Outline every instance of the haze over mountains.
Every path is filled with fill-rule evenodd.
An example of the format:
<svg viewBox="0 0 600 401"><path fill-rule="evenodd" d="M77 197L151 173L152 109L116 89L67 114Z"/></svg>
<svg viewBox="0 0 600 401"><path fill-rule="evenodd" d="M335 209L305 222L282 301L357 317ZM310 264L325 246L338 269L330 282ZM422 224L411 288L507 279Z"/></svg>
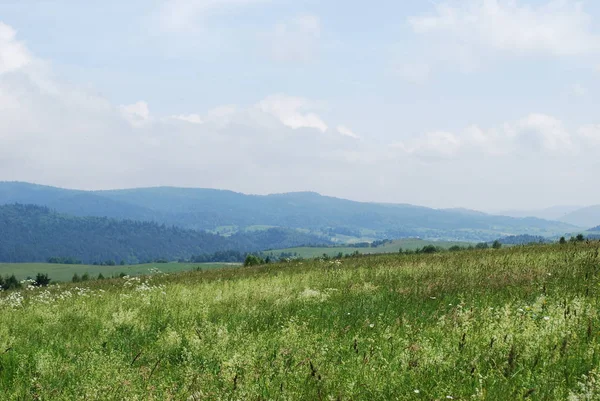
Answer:
<svg viewBox="0 0 600 401"><path fill-rule="evenodd" d="M310 192L280 194L261 196L244 194L223 190L163 187L100 191L87 191L64 189L20 182L0 182L0 204L16 203L41 205L65 214L76 216L92 216L155 222L195 230L203 230L228 234L248 230L260 230L270 227L282 227L300 230L339 241L366 238L391 238L414 237L476 241L492 240L501 236L524 234L554 236L579 230L575 224L530 217L521 218L491 215L464 209L436 209L404 204L389 204L365 203L323 196ZM590 227L600 224L600 220L582 226Z"/></svg>

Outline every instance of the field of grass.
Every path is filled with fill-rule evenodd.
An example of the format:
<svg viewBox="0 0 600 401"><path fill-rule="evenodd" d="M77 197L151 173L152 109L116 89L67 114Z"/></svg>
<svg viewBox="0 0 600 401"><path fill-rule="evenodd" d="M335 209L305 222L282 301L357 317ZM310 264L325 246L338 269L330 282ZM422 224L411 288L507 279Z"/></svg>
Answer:
<svg viewBox="0 0 600 401"><path fill-rule="evenodd" d="M274 250L263 252L267 255L272 255L279 256L282 252L291 253L303 258L314 258L319 257L325 254L332 257L337 255L341 252L344 254L351 254L357 251L361 254L371 254L398 253L400 248L404 250L414 250L429 245L433 245L440 248L447 249L455 245L466 247L475 244L464 242L430 241L419 239L399 239L375 248L359 248L343 246L321 247L300 247Z"/></svg>
<svg viewBox="0 0 600 401"><path fill-rule="evenodd" d="M379 255L327 261L298 261L251 268L223 269L53 286L0 294L0 393L3 400L501 400L597 400L600 396L600 263L598 242L418 255Z"/></svg>
<svg viewBox="0 0 600 401"><path fill-rule="evenodd" d="M81 276L87 272L91 278L96 278L100 273L107 278L124 273L131 276L143 275L147 275L154 271L158 270L164 273L172 273L192 270L199 267L204 270L230 266L232 264L224 263L155 263L134 265L114 266L76 265L50 264L48 263L0 263L0 276L12 275L13 273L20 281L29 277L35 277L37 273L47 274L54 281L61 282L70 281L75 273Z"/></svg>

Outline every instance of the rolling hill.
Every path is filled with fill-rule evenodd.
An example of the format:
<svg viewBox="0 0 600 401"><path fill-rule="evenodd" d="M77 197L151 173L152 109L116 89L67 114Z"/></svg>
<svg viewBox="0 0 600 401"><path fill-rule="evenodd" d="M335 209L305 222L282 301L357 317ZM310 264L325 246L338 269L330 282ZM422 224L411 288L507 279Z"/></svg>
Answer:
<svg viewBox="0 0 600 401"><path fill-rule="evenodd" d="M176 227L169 227L155 223L112 219L101 217L80 217L57 213L45 207L30 205L13 204L0 206L0 262L43 262L52 257L71 257L86 263L100 262L111 260L117 262L135 263L160 259L175 260L201 254L210 254L222 251L235 250L241 252L258 251L264 249L328 243L325 239L290 229L277 228L251 233L239 233L228 237Z"/></svg>
<svg viewBox="0 0 600 401"><path fill-rule="evenodd" d="M60 212L80 216L91 216L150 221L196 230L216 230L224 226L232 226L239 230L258 225L301 229L318 234L332 234L330 230L349 233L351 237L390 238L418 237L432 239L464 240L469 241L492 240L500 236L524 234L539 235L556 235L573 231L578 228L566 223L533 218L516 218L455 209L442 210L405 204L364 203L324 196L311 192L301 192L260 196L243 194L224 190L163 187L100 191L84 191L63 189L19 182L2 182L0 186L0 204L17 203L30 203L50 207Z"/></svg>
<svg viewBox="0 0 600 401"><path fill-rule="evenodd" d="M564 206L558 205L560 206L555 206L541 209L533 210L507 210L501 211L495 214L506 216L522 218L523 217L535 217L543 219L559 221L570 213L582 208L581 206L563 205Z"/></svg>
<svg viewBox="0 0 600 401"><path fill-rule="evenodd" d="M582 208L578 209L567 214L559 220L563 222L581 227L592 227L600 225L600 205L595 205Z"/></svg>

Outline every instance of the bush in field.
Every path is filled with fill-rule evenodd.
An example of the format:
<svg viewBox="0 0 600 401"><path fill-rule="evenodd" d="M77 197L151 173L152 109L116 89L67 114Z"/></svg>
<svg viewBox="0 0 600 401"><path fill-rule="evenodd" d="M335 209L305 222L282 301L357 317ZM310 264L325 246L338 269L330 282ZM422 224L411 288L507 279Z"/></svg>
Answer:
<svg viewBox="0 0 600 401"><path fill-rule="evenodd" d="M244 262L244 266L247 267L251 266L255 266L264 264L264 260L257 256L258 255L248 254Z"/></svg>
<svg viewBox="0 0 600 401"><path fill-rule="evenodd" d="M35 280L34 285L38 287L45 287L49 285L51 280L48 276L47 274L38 273L36 276Z"/></svg>
<svg viewBox="0 0 600 401"><path fill-rule="evenodd" d="M417 253L432 254L438 252L438 248L433 245L426 245L421 249L417 251Z"/></svg>
<svg viewBox="0 0 600 401"><path fill-rule="evenodd" d="M494 249L498 249L502 248L502 243L500 241L496 240L495 240L492 245L493 250Z"/></svg>
<svg viewBox="0 0 600 401"><path fill-rule="evenodd" d="M4 277L3 279L0 275L0 287L4 290L18 289L22 287L21 283L17 280L16 276L13 274L13 275Z"/></svg>
<svg viewBox="0 0 600 401"><path fill-rule="evenodd" d="M475 247L477 249L488 249L489 247L488 243L484 242L480 242L482 243L478 243Z"/></svg>

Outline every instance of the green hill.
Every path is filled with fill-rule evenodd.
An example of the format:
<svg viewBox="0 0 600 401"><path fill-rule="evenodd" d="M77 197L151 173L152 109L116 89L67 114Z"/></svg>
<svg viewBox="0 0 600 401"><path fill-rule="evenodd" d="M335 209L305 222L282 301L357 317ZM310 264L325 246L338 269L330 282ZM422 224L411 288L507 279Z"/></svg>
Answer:
<svg viewBox="0 0 600 401"><path fill-rule="evenodd" d="M326 261L298 261L247 268L215 269L206 271L98 281L0 292L0 399L5 400L495 400L597 400L600 389L599 357L600 297L598 243L580 243L414 255L378 255Z"/></svg>
<svg viewBox="0 0 600 401"><path fill-rule="evenodd" d="M221 190L165 187L85 192L15 182L0 183L0 203L31 203L50 207L60 212L80 216L97 216L123 219L144 220L198 230L216 230L225 227L241 230L247 227L270 226L294 228L330 236L342 235L344 239L353 238L397 238L418 237L428 239L441 239L475 241L492 240L501 236L525 234L551 236L576 231L577 227L564 223L533 218L516 218L491 215L459 209L440 210L405 204L390 204L364 203L324 196L310 192L292 193L261 196L244 194Z"/></svg>
<svg viewBox="0 0 600 401"><path fill-rule="evenodd" d="M236 250L241 252L255 251L269 248L328 243L326 239L294 230L277 228L262 231L236 234L229 237L175 227L169 227L155 223L112 219L101 217L77 217L57 213L45 207L15 204L0 206L0 262L43 262L52 257L71 257L86 263L109 261L133 263L158 259L176 260L196 255L231 250Z"/></svg>

